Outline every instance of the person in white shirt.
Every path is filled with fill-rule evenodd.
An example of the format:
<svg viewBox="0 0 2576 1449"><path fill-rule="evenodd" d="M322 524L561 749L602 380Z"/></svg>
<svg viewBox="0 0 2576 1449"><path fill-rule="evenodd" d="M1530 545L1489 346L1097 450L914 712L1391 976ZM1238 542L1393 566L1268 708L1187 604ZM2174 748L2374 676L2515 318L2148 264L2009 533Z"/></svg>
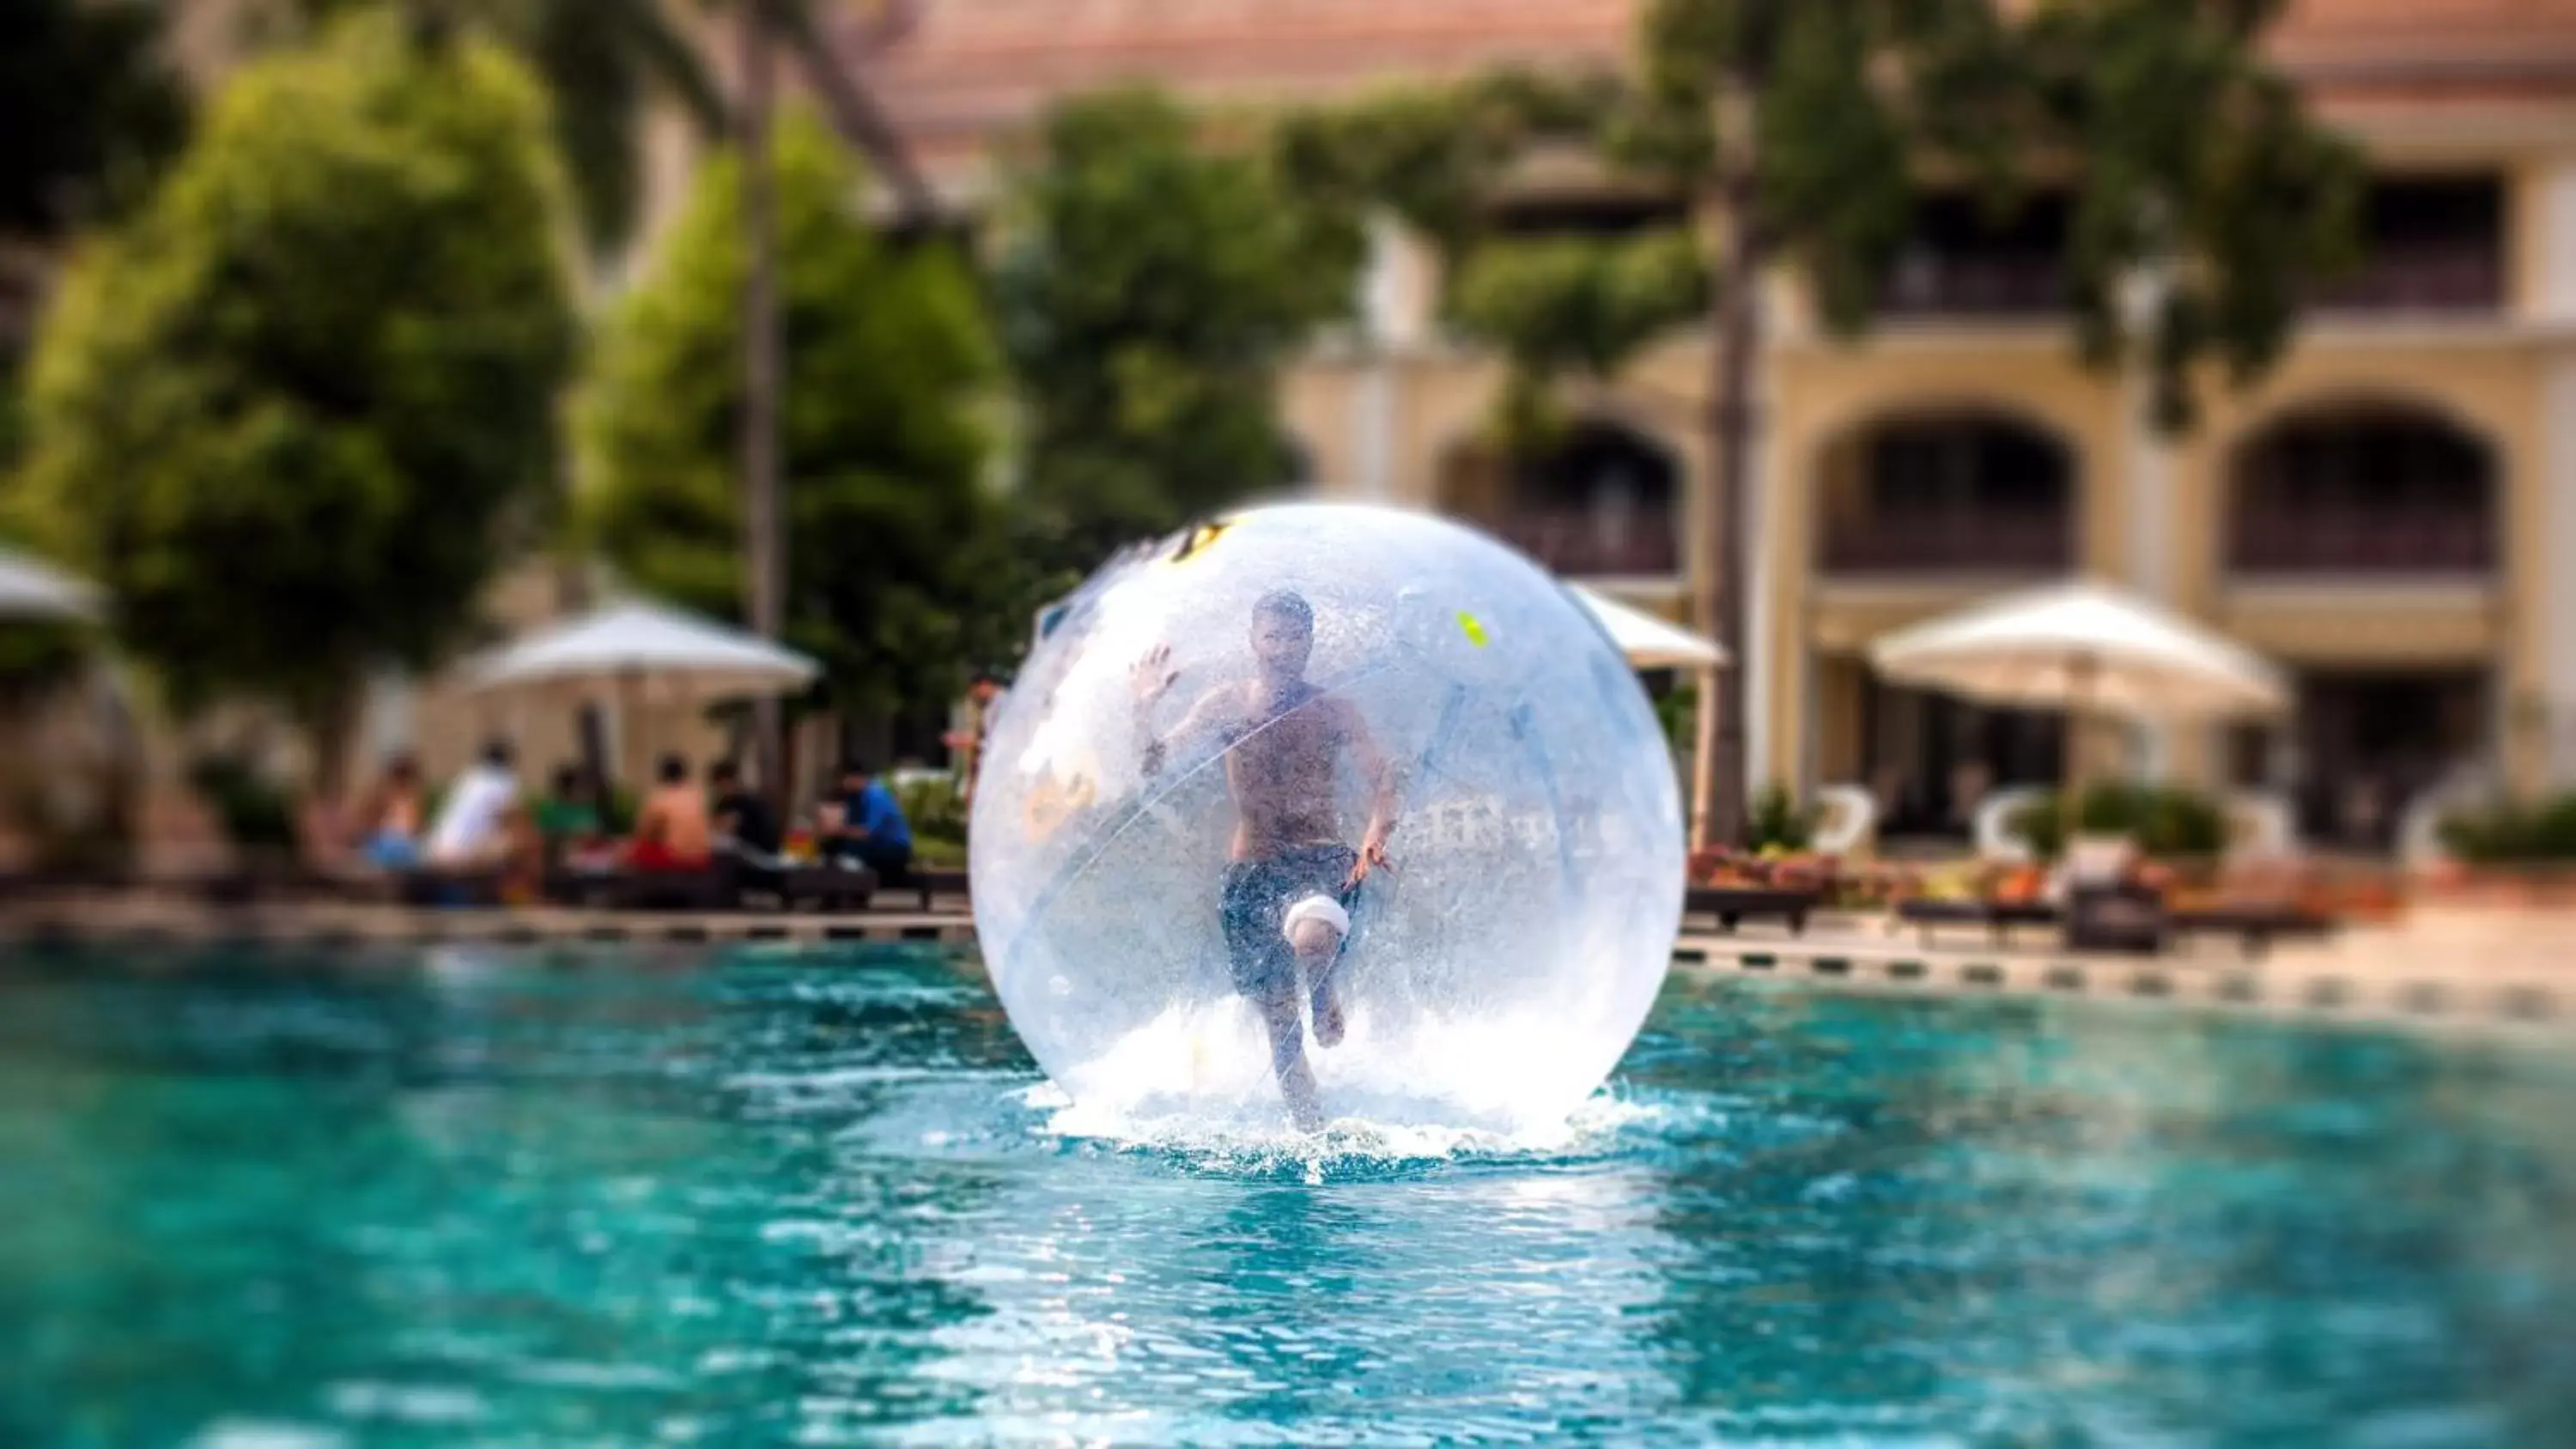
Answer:
<svg viewBox="0 0 2576 1449"><path fill-rule="evenodd" d="M506 852L508 845L506 830L507 815L519 792L511 745L501 739L487 744L480 762L462 775L448 791L429 836L425 855L432 866L450 867L491 863Z"/></svg>

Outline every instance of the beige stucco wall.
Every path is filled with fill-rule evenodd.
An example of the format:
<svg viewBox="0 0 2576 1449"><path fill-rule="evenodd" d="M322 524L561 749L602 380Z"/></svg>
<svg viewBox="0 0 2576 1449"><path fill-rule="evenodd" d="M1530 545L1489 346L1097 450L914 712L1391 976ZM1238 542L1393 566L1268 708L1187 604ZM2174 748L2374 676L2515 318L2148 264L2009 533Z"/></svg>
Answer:
<svg viewBox="0 0 2576 1449"><path fill-rule="evenodd" d="M2543 691L2547 547L2542 391L2547 345L2510 315L2453 324L2318 323L2268 379L2239 394L2213 378L2198 428L2168 444L2161 518L2171 605L2295 665L2496 667L2501 706ZM1758 720L1753 774L1812 783L1857 753L1857 689L1820 663L1859 652L1879 634L1971 601L2000 581L1965 577L1895 584L1828 581L1815 570L1815 481L1828 451L1862 425L1909 414L1978 408L2022 418L2068 448L2078 484L2080 568L2135 586L2142 430L2119 380L2084 368L2062 331L2027 325L1890 328L1851 346L1800 333L1793 317L1767 362L1759 543L1768 608L1747 608L1766 627L1749 643L1768 657L1747 672ZM2291 589L2230 587L2222 575L2228 465L2239 443L2274 421L2313 406L2359 399L2426 407L2486 440L2498 464L2508 546L2495 587L2356 583ZM1400 390L1395 501L1432 506L1442 457L1478 435L1494 391L1490 362L1424 347L1382 363L1350 353L1296 369L1286 381L1286 413L1328 493L1346 493L1360 393L1371 366L1385 366ZM1610 416L1667 445L1683 463L1691 580L1706 578L1708 483L1704 437L1694 423L1704 391L1705 348L1686 336L1653 351L1616 384L1573 396L1577 409ZM2184 777L2208 779L2219 759L2206 738L2189 731L2175 741L2171 766ZM2535 781L2545 764L2538 744L2516 738L2506 763L2517 778ZM2081 742L2088 760L2113 756L2118 741L2106 735Z"/></svg>

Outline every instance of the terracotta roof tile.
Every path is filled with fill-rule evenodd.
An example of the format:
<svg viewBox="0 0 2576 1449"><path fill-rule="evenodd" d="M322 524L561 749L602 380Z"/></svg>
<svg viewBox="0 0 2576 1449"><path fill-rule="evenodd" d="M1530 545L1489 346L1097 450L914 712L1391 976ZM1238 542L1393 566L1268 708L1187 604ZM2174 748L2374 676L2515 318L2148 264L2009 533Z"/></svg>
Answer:
<svg viewBox="0 0 2576 1449"><path fill-rule="evenodd" d="M844 11L842 37L915 143L933 161L970 155L1060 95L1125 80L1153 80L1190 94L1226 98L1328 94L1399 76L1451 74L1502 61L1592 63L1625 53L1636 0L883 0L870 12ZM2329 106L2576 101L2576 0L2294 0L2274 43L2283 63L2318 89Z"/></svg>

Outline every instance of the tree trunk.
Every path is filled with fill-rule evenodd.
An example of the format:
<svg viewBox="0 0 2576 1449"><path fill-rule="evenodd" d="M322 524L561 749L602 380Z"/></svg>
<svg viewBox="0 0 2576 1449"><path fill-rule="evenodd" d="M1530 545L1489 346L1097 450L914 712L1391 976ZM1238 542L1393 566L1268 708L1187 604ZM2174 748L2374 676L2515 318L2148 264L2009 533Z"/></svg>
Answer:
<svg viewBox="0 0 2576 1449"><path fill-rule="evenodd" d="M362 689L337 689L311 703L302 721L313 756L313 773L309 794L293 812L291 824L295 839L289 857L310 866L329 862L353 835L354 756L364 705Z"/></svg>
<svg viewBox="0 0 2576 1449"><path fill-rule="evenodd" d="M745 374L741 425L748 625L763 638L776 639L781 631L784 590L777 427L784 368L779 325L776 216L770 145L775 83L768 0L743 0L739 12L742 77L741 125L742 204L747 264L744 300ZM773 697L756 700L753 718L753 754L760 787L781 804L780 707Z"/></svg>
<svg viewBox="0 0 2576 1449"><path fill-rule="evenodd" d="M1727 653L1728 665L1715 673L1711 710L1710 764L1695 784L1695 846L1740 844L1744 832L1746 787L1744 674L1749 653L1743 627L1744 581L1754 541L1743 536L1744 503L1756 483L1752 473L1761 422L1753 395L1761 338L1759 299L1764 247L1753 202L1758 152L1749 85L1742 76L1729 75L1720 84L1716 105L1720 160L1711 197L1718 251L1712 279L1710 407L1712 484L1709 521L1712 574L1700 596L1701 628Z"/></svg>

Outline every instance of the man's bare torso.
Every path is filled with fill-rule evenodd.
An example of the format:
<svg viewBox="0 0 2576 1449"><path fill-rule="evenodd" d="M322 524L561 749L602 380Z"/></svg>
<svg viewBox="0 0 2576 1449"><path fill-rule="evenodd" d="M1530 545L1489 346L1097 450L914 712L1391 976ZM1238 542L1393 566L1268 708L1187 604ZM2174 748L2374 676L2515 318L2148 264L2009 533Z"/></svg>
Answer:
<svg viewBox="0 0 2576 1449"><path fill-rule="evenodd" d="M1228 781L1240 816L1232 851L1235 860L1261 860L1299 846L1341 842L1335 798L1335 769L1349 734L1342 705L1309 684L1299 684L1283 700L1256 681L1227 689L1225 735Z"/></svg>

